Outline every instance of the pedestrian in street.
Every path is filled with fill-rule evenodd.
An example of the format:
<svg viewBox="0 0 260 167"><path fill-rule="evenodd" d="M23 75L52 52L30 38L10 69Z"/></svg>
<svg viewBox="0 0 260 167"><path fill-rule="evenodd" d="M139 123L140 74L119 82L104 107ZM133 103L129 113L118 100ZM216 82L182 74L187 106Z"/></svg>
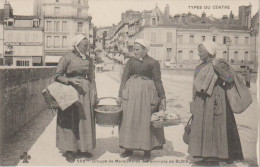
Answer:
<svg viewBox="0 0 260 167"><path fill-rule="evenodd" d="M224 60L220 59L216 59L217 44L212 41L203 41L198 47L199 56L202 61L202 63L196 67L193 83L193 100L191 104L191 112L193 116L193 120L191 126L191 131L188 152L195 158L202 158L202 161L197 162L197 165L201 165L210 161L218 162L220 166L225 165L228 163L238 163L243 164L242 160L244 159L239 135L235 119L227 98L226 91L231 86L234 84L233 76L231 70L231 66ZM209 63L213 64L212 68L213 76L216 75L215 79L209 80L207 81L207 77L200 83L200 81L197 77L202 75L202 72L207 68ZM209 83L210 84L205 87L209 89L199 90L195 88L196 84L200 86L207 82ZM208 71L205 76L209 76L212 75Z"/></svg>
<svg viewBox="0 0 260 167"><path fill-rule="evenodd" d="M126 64L125 67L122 78L118 97L117 102L122 105L123 113L122 119L119 128L119 146L125 150L124 152L119 155L122 157L128 157L132 155L134 150L140 150L144 151L143 161L146 162L150 160L151 155L151 151L155 149L162 149L162 147L165 143L164 128L154 128L151 124L151 116L154 112L158 112L160 103L162 105L162 109L166 111L166 103L165 92L162 83L161 78L161 74L159 62L147 55L150 45L147 41L140 39L136 39L134 45L134 51L135 57L131 57Z"/></svg>
<svg viewBox="0 0 260 167"><path fill-rule="evenodd" d="M247 66L245 73L245 77L246 85L249 89L250 88L251 76L251 71L249 66Z"/></svg>
<svg viewBox="0 0 260 167"><path fill-rule="evenodd" d="M63 152L69 162L75 161L75 156L86 157L92 157L92 154L87 151L92 150L96 147L96 138L95 123L93 109L97 102L97 93L95 79L95 72L94 65L91 59L87 54L88 48L89 43L87 38L80 34L75 36L72 43L74 50L61 58L59 63L57 69L56 73L54 77L56 81L68 85L72 85L77 91L79 95L79 101L75 103L71 106L63 111L59 109L58 111L57 118L56 142L56 146Z"/></svg>

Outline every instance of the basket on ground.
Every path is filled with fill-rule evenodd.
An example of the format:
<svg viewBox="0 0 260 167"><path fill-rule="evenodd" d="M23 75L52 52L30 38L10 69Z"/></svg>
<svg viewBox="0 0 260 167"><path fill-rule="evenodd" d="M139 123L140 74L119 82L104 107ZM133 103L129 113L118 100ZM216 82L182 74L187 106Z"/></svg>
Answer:
<svg viewBox="0 0 260 167"><path fill-rule="evenodd" d="M121 116L122 110L120 106L114 105L99 105L94 109L95 113L96 123L101 126L115 126L119 125L120 119L121 121ZM101 98L98 100L109 98L116 99L112 97L104 97L106 98Z"/></svg>

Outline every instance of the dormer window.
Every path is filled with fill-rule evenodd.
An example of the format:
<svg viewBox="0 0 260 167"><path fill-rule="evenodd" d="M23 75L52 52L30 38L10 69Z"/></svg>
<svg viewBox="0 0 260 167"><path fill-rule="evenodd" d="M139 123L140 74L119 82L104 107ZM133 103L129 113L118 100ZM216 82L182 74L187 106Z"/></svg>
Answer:
<svg viewBox="0 0 260 167"><path fill-rule="evenodd" d="M13 26L14 24L14 19L8 19L6 23L7 26Z"/></svg>
<svg viewBox="0 0 260 167"><path fill-rule="evenodd" d="M152 25L156 25L156 18L152 18Z"/></svg>
<svg viewBox="0 0 260 167"><path fill-rule="evenodd" d="M39 20L38 19L34 19L33 22L33 27L39 27Z"/></svg>

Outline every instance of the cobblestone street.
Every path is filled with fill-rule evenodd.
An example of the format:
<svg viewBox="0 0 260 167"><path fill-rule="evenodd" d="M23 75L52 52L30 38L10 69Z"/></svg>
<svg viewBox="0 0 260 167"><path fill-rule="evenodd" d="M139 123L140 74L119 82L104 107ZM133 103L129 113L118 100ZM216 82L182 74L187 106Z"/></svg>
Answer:
<svg viewBox="0 0 260 167"><path fill-rule="evenodd" d="M95 156L90 159L76 159L75 164L68 163L56 147L56 118L50 110L46 110L41 113L19 131L17 135L13 137L5 143L4 153L1 157L1 166L11 165L12 166L43 166L41 165L51 166L60 165L58 166L77 165L75 166L84 165L107 165L107 163L113 163L113 165L122 165L127 166L147 163L142 162L142 158L143 152L137 151L130 158L122 159L119 155L123 150L118 147L118 127L101 127L97 125L96 129L97 139L97 148L90 152ZM190 162L190 158L187 152L188 146L182 141L182 135L184 131L184 127L190 115L188 108L185 104L190 100L189 91L191 88L190 79L186 77L181 78L181 82L175 82L168 86L169 82L172 78L167 75L163 75L164 84L167 88L167 107L181 115L182 119L182 123L180 125L168 127L165 128L166 143L163 150L153 151L151 160L148 164L157 166L162 164L167 165L172 164L172 166L193 166ZM106 72L108 73L97 73L96 78L98 93L98 97L106 97L108 96L117 97L119 86L119 73ZM244 132L242 125L239 125L240 132L243 134L242 140L243 150L245 141L252 143L246 146L252 148L256 142L255 136L251 134L257 132L252 128L250 134ZM256 164L255 154L254 150L250 152L246 149L245 156L248 162L252 165ZM28 161L30 163L25 163L19 158L26 151L31 157ZM178 85L187 86L186 89L181 89L178 91L171 87L178 87ZM100 102L100 104L115 103L115 100L106 100ZM180 84L185 81L189 83L184 85ZM250 138L245 139L245 135L250 135ZM184 96L179 96L180 93Z"/></svg>

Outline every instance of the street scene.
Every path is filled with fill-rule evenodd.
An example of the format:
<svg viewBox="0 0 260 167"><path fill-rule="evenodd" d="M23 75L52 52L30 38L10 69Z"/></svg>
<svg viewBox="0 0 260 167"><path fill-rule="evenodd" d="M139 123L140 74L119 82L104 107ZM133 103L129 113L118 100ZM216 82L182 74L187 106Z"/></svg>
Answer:
<svg viewBox="0 0 260 167"><path fill-rule="evenodd" d="M258 41L259 23L259 4L258 0L220 1L211 0L208 2L191 0L190 2L149 0L132 1L100 0L21 0L6 0L0 3L0 166L140 166L228 166L232 167L259 166L259 71Z"/></svg>

